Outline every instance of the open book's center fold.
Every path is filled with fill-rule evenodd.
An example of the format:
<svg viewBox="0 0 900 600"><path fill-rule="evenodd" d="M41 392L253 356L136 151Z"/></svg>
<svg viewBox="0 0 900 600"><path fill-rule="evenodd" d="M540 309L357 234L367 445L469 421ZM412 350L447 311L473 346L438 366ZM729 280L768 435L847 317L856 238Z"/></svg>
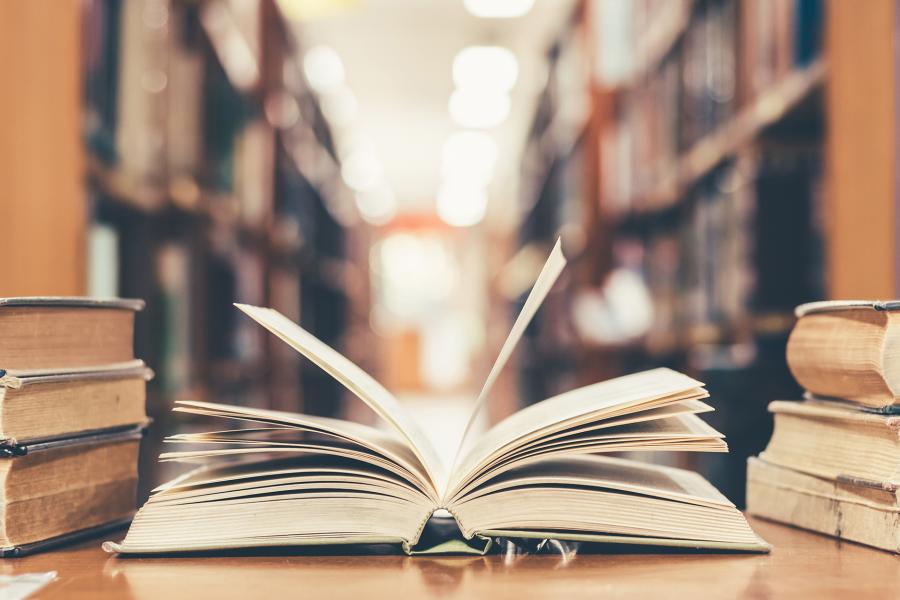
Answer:
<svg viewBox="0 0 900 600"><path fill-rule="evenodd" d="M272 309L240 304L235 304L239 309L328 373L364 402L379 416L395 428L408 443L431 480L435 493L440 497L447 480L441 461L430 441L419 428L400 403L390 392L354 363L277 311Z"/></svg>
<svg viewBox="0 0 900 600"><path fill-rule="evenodd" d="M476 438L474 426L486 405L486 400L498 378L526 329L567 263L561 248L561 240L558 238L553 248L508 335L475 402L462 437L453 468L450 472L455 472L461 457L470 449Z"/></svg>
<svg viewBox="0 0 900 600"><path fill-rule="evenodd" d="M277 311L272 309L236 303L239 309L328 373L369 406L373 411L396 429L404 438L428 475L438 498L442 498L444 493L451 485L441 460L430 441L393 395L372 377L351 361ZM567 263L558 239L541 271L492 368L475 403L463 435L454 465L458 463L460 457L475 443L474 426L486 403L486 399L524 332Z"/></svg>
<svg viewBox="0 0 900 600"><path fill-rule="evenodd" d="M275 310L244 305L237 307L336 379L397 431L387 432L354 423L299 414L197 402L180 402L177 411L249 422L253 427L177 435L166 439L200 448L162 454L161 460L198 464L199 469L154 491L135 518L123 543L104 546L107 550L134 554L332 544L398 544L411 554L437 508L451 512L464 538L525 537L715 549L767 551L769 547L755 535L740 512L698 474L624 460L587 455L627 451L728 451L722 435L695 416L711 408L700 400L708 395L701 382L666 368L646 371L575 389L526 407L477 436L473 428L513 350L567 262L557 241L511 330L476 400L449 478L437 452L398 400L361 368ZM430 550L447 552L473 549L455 535Z"/></svg>

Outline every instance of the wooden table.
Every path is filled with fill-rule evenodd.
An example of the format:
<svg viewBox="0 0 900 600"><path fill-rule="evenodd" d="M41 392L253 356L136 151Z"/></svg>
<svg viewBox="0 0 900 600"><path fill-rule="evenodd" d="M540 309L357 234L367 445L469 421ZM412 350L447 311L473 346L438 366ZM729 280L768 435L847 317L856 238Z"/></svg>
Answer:
<svg viewBox="0 0 900 600"><path fill-rule="evenodd" d="M524 556L507 565L501 557L311 556L290 555L119 559L103 554L97 541L30 557L0 561L3 574L57 570L60 577L38 594L38 598L234 598L302 597L307 599L380 597L417 599L421 597L510 599L539 598L551 600L581 597L672 597L697 599L742 597L763 598L900 598L900 556L757 520L751 520L754 529L776 547L770 555L674 554L581 554L566 564L557 556Z"/></svg>

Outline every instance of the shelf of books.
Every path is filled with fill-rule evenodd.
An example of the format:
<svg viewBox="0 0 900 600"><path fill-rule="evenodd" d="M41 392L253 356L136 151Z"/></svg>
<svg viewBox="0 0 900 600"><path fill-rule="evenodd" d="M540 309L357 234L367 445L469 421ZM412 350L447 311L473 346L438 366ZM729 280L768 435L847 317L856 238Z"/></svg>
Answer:
<svg viewBox="0 0 900 600"><path fill-rule="evenodd" d="M822 48L825 4L817 0L704 0L620 2L597 0L578 3L570 26L550 52L552 67L525 153L521 202L524 208L519 231L522 245L546 244L561 233L577 266L535 327L548 329L526 344L519 367L522 390L533 390L537 381L544 382L534 398L603 376L663 365L688 371L707 383L717 409L716 426L726 433L732 452L728 457L704 457L698 467L735 501L743 502L743 459L763 446L771 427L764 408L768 400L798 391L784 367L783 355L796 304L826 296L823 214L827 60Z"/></svg>
<svg viewBox="0 0 900 600"><path fill-rule="evenodd" d="M359 234L341 211L348 201L340 176L328 127L297 63L296 41L273 0L255 2L156 0L131 2L88 1L85 10L85 74L86 134L91 220L88 233L89 294L145 298L148 308L135 325L137 350L157 372L149 393L148 414L164 424L155 431L173 431L172 403L180 399L198 399L319 414L337 414L341 398L341 389L234 309L233 302L273 306L339 349L355 315L367 312L367 289L354 283L367 262L355 260L361 246L352 240ZM160 448L150 442L144 448L149 469Z"/></svg>

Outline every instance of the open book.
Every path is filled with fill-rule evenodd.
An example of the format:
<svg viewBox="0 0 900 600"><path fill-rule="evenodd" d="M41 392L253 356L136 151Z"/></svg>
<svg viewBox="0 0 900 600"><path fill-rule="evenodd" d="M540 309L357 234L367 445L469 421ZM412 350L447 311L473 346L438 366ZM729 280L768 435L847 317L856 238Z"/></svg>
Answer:
<svg viewBox="0 0 900 600"><path fill-rule="evenodd" d="M700 476L690 472L603 455L620 451L728 451L722 436L696 415L713 409L701 401L708 395L699 381L667 369L657 369L579 388L525 408L482 432L475 426L488 401L491 389L520 337L566 263L557 241L477 398L453 466L447 470L430 442L393 395L352 362L273 309L239 305L241 310L337 379L381 417L388 427L381 429L336 419L199 402L180 402L174 410L252 423L252 427L174 436L169 440L197 445L198 449L163 454L160 460L199 463L199 468L156 489L137 515L123 542L103 544L109 552L160 553L273 546L394 542L410 554L424 548L420 541L431 516L442 508L454 516L463 539L484 551L494 537L544 538L765 552L769 546L754 534L739 510ZM447 543L441 549L461 549L467 546Z"/></svg>

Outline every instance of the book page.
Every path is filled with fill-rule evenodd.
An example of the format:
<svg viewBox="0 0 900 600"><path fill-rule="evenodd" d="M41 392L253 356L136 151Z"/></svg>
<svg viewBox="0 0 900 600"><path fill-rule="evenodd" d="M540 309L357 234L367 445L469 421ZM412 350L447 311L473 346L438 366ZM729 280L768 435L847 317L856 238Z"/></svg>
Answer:
<svg viewBox="0 0 900 600"><path fill-rule="evenodd" d="M467 474L465 486L455 492L449 500L467 496L472 490L493 481L502 474L512 469L558 457L572 457L582 454L595 454L628 451L669 451L728 452L722 435L695 415L678 415L673 417L651 421L645 421L611 429L599 434L579 434L556 441L542 442L498 455L488 463L482 463L477 470Z"/></svg>
<svg viewBox="0 0 900 600"><path fill-rule="evenodd" d="M465 535L527 535L528 531L559 539L647 543L649 537L667 540L669 545L700 547L733 547L763 551L769 548L751 529L741 513L720 493L697 473L621 459L591 456L553 459L515 469L454 504L453 511Z"/></svg>
<svg viewBox="0 0 900 600"><path fill-rule="evenodd" d="M414 484L436 500L437 491L431 483L422 463L414 454L409 444L393 431L382 431L376 428L349 421L287 412L193 401L177 401L174 411L228 419L240 420L262 424L265 428L170 435L165 441L190 443L207 439L230 438L244 443L265 444L269 442L288 442L300 439L306 433L322 433L358 444L393 461L410 473Z"/></svg>
<svg viewBox="0 0 900 600"><path fill-rule="evenodd" d="M468 500L503 490L530 485L566 485L622 491L628 493L636 493L699 504L726 506L735 506L700 475L689 471L621 458L593 455L550 458L542 461L513 468L464 498Z"/></svg>
<svg viewBox="0 0 900 600"><path fill-rule="evenodd" d="M455 464L460 458L474 442L474 426L486 404L486 400L498 377L535 314L541 305L567 263L561 248L561 239L558 238L534 285L513 325L511 330L500 351L476 400L465 430L463 434Z"/></svg>
<svg viewBox="0 0 900 600"><path fill-rule="evenodd" d="M435 488L439 490L447 482L441 461L429 440L393 395L372 377L351 361L274 309L239 304L235 304L238 308L332 376L366 404L380 417L389 423L410 445L411 449L422 463Z"/></svg>
<svg viewBox="0 0 900 600"><path fill-rule="evenodd" d="M542 437L555 428L560 430L630 412L634 412L685 400L695 400L706 396L702 383L675 371L665 368L658 368L578 388L527 407L498 423L478 439L457 461L451 480L451 497L479 467L510 450L517 442Z"/></svg>
<svg viewBox="0 0 900 600"><path fill-rule="evenodd" d="M351 543L405 543L415 540L423 522L434 509L433 503L422 495L413 493L403 481L383 472L370 462L358 462L351 454L328 456L284 452L281 457L257 456L244 452L231 463L213 462L155 490L136 516L122 544L104 544L106 551L143 553L218 550L275 546Z"/></svg>

